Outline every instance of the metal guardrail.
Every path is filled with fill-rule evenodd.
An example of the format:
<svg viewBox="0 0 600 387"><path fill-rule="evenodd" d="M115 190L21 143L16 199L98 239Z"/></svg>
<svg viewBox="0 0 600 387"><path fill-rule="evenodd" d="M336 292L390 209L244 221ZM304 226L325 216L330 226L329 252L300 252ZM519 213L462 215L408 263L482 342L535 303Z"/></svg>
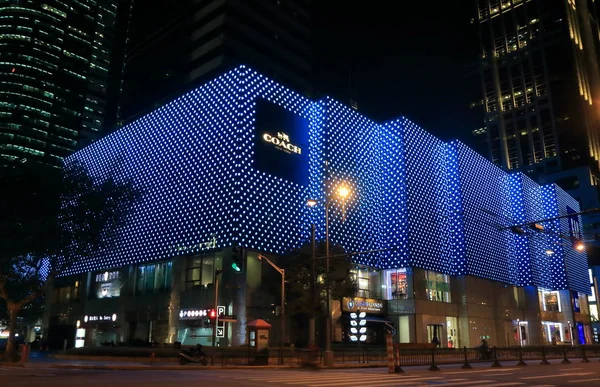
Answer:
<svg viewBox="0 0 600 387"><path fill-rule="evenodd" d="M405 366L453 364L466 364L482 362L512 362L543 361L553 359L585 359L589 357L600 358L600 345L570 346L563 345L543 346L511 347L489 347L487 352L479 348L454 348L410 349L395 345L394 356L396 366ZM271 348L267 353L259 354L249 348L213 348L207 349L207 354L212 365L246 365L275 364L297 365L308 364L323 364L323 357L324 349L286 348ZM334 353L334 363L339 364L363 364L384 365L387 361L386 348L335 348Z"/></svg>

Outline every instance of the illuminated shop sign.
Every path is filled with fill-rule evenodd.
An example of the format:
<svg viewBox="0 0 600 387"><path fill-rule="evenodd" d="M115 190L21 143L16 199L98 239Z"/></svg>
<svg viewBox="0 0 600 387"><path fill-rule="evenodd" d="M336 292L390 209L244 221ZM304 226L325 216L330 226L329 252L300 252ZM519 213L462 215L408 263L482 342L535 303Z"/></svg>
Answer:
<svg viewBox="0 0 600 387"><path fill-rule="evenodd" d="M342 312L365 312L371 314L385 314L386 308L386 302L383 300L371 299L363 298L359 297L353 298L344 297L342 301Z"/></svg>
<svg viewBox="0 0 600 387"><path fill-rule="evenodd" d="M179 318L182 320L191 319L197 319L203 317L207 317L209 314L210 309L191 309L189 310L181 310L179 314Z"/></svg>
<svg viewBox="0 0 600 387"><path fill-rule="evenodd" d="M104 298L119 297L121 288L121 276L119 271L108 272L94 274L94 280L95 284L93 285L95 292L97 298Z"/></svg>
<svg viewBox="0 0 600 387"><path fill-rule="evenodd" d="M100 273L96 274L95 278L95 282L107 282L115 280L120 278L120 274L117 270L113 272L108 272Z"/></svg>
<svg viewBox="0 0 600 387"><path fill-rule="evenodd" d="M365 342L367 338L367 329L366 324L367 322L366 317L366 313L362 312L358 313L353 312L349 314L351 319L350 322L350 340L354 342L360 341L361 342Z"/></svg>
<svg viewBox="0 0 600 387"><path fill-rule="evenodd" d="M117 314L114 314L110 315L85 315L84 317L84 321L85 323L90 322L104 322L106 321L111 322L115 322L117 319Z"/></svg>
<svg viewBox="0 0 600 387"><path fill-rule="evenodd" d="M279 149L287 153L292 153L301 154L303 149L291 143L288 134L281 132L277 132L277 136L273 136L268 133L263 133L263 140L270 143L274 145Z"/></svg>
<svg viewBox="0 0 600 387"><path fill-rule="evenodd" d="M216 249L217 247L217 240L215 235L210 240L191 245L175 245L170 247L169 250L182 253L187 252L192 252L205 250Z"/></svg>
<svg viewBox="0 0 600 387"><path fill-rule="evenodd" d="M254 167L263 172L304 186L308 186L309 157L309 120L296 113L291 111L280 105L259 98L256 102L254 133Z"/></svg>

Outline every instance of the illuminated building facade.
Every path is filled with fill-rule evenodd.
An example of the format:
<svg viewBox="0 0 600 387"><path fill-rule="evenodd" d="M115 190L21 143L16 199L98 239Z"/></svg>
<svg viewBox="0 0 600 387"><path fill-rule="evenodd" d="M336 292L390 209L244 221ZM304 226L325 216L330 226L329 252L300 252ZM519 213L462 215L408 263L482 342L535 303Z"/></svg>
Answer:
<svg viewBox="0 0 600 387"><path fill-rule="evenodd" d="M60 166L64 157L100 136L106 125L113 126L117 112L117 101L115 97L119 93L122 64L116 63L123 58L116 52L124 46L117 42L121 30L117 28L117 20L123 19L117 12L127 15L129 1L122 1L119 9L117 0L56 0L43 2L33 1L5 0L0 3L0 158L12 160L34 156L42 158L49 164Z"/></svg>
<svg viewBox="0 0 600 387"><path fill-rule="evenodd" d="M520 170L541 184L556 183L581 202L583 209L600 208L598 188L600 153L600 110L596 104L600 95L600 69L599 65L600 33L598 22L597 5L592 1L558 0L477 0L472 24L477 26L480 40L477 69L471 78L472 83L470 87L475 95L470 107L482 124L474 133L487 142L490 161L508 170ZM583 220L587 240L594 240L600 233L600 217L588 213Z"/></svg>
<svg viewBox="0 0 600 387"><path fill-rule="evenodd" d="M547 335L549 322L564 342L572 337L565 330L568 321L581 323L581 341L589 340L589 317L585 314L586 294L590 292L585 252L578 252L560 236L568 234L580 217L554 219L579 209L579 204L556 185L539 186L521 173L508 174L459 142L444 143L404 118L380 124L329 98L309 100L242 65L171 102L71 156L66 162L81 160L99 180L109 175L131 179L143 192L143 198L109 247L72 267L58 285L47 309L46 324L80 326L81 344L102 341L156 340L211 343L211 330L199 322L214 305L215 270L221 270L218 303L238 320L225 326L221 344L243 344L246 339L246 323L261 317L276 326L279 320L271 315L273 301L260 292L262 271L258 253L276 257L308 242L312 224L316 224L318 239L324 239L324 207L307 207L308 198L323 202L326 194L343 185L351 192L342 214L339 199L330 210L330 240L348 252L381 251L354 256L358 292L334 303L334 341L351 341L346 318L359 305L369 308L369 341L380 342L382 321L394 322L400 342L431 342L435 336L442 346L475 346L483 336L493 344L540 343L553 340ZM527 229L521 234L510 232L510 226L551 218L543 223L545 233ZM235 245L245 248L241 273L231 269ZM572 314L569 303L574 298L581 307ZM548 305L560 305L559 310L547 310Z"/></svg>

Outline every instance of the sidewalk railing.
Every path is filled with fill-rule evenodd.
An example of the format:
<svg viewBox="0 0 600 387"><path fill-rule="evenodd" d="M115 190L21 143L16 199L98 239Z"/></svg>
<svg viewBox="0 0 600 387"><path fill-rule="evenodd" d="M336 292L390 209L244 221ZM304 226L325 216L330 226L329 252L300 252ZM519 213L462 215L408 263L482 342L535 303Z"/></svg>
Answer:
<svg viewBox="0 0 600 387"><path fill-rule="evenodd" d="M590 357L596 358L600 356L600 345L568 346L564 345L542 346L512 347L464 348L452 348L408 349L396 344L394 348L394 367L417 365L429 365L431 370L436 370L438 364L463 364L462 368L470 368L470 363L492 362L492 366L500 366L504 362L519 366L526 365L528 361L534 361L540 364L549 364L546 360L555 359L562 359L562 363L570 363L570 359L578 358L582 362L588 362Z"/></svg>
<svg viewBox="0 0 600 387"><path fill-rule="evenodd" d="M394 358L396 366L430 366L433 361L436 365L449 364L465 364L487 362L504 362L517 364L521 360L525 363L532 361L541 362L542 360L596 358L600 357L600 345L572 346L561 345L545 346L510 347L490 347L487 351L483 351L479 348L426 348L420 349L404 348L400 345L394 345ZM323 349L287 348L270 348L268 354L268 365L286 365L323 364ZM334 348L334 364L387 365L387 356L385 348L373 347L363 348ZM257 361L257 353L249 348L224 348L209 348L207 354L212 365L260 365Z"/></svg>

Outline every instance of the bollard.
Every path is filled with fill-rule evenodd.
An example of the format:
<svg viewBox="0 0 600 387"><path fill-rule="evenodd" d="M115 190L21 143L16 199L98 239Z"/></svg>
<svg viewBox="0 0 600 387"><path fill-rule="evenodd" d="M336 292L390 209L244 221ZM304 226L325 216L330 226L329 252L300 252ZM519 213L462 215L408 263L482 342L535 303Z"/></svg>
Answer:
<svg viewBox="0 0 600 387"><path fill-rule="evenodd" d="M435 360L435 348L436 347L432 348L431 353L432 362L431 365L428 370L431 371L440 371L439 367L436 365Z"/></svg>
<svg viewBox="0 0 600 387"><path fill-rule="evenodd" d="M150 363L153 364L154 364L155 358L155 353L153 352L151 352L150 359Z"/></svg>
<svg viewBox="0 0 600 387"><path fill-rule="evenodd" d="M571 362L572 361L568 360L567 356L566 349L567 348L563 347L563 361L562 359L561 364L570 364Z"/></svg>
<svg viewBox="0 0 600 387"><path fill-rule="evenodd" d="M582 352L582 356L581 363L588 363L591 361L587 358L585 350L585 346L582 345L581 348Z"/></svg>
<svg viewBox="0 0 600 387"><path fill-rule="evenodd" d="M464 369L472 369L472 366L468 363L467 348L468 347L464 346L464 362L461 368Z"/></svg>
<svg viewBox="0 0 600 387"><path fill-rule="evenodd" d="M397 355L396 359L398 359L394 368L394 372L397 373L402 373L406 372L402 369L401 364L401 354L399 346L396 353Z"/></svg>
<svg viewBox="0 0 600 387"><path fill-rule="evenodd" d="M491 365L491 367L497 368L498 367L502 367L502 365L498 362L497 355L496 347L494 345L493 350L493 362Z"/></svg>
<svg viewBox="0 0 600 387"><path fill-rule="evenodd" d="M541 365L549 365L551 364L547 361L545 351L545 347L543 346L542 345L541 350L542 360L540 364Z"/></svg>
<svg viewBox="0 0 600 387"><path fill-rule="evenodd" d="M387 334L386 339L387 363L388 361L388 373L394 373L394 348L392 336L393 335Z"/></svg>
<svg viewBox="0 0 600 387"><path fill-rule="evenodd" d="M527 365L523 360L523 351L522 347L519 347L519 362L515 365L518 366L527 366Z"/></svg>

